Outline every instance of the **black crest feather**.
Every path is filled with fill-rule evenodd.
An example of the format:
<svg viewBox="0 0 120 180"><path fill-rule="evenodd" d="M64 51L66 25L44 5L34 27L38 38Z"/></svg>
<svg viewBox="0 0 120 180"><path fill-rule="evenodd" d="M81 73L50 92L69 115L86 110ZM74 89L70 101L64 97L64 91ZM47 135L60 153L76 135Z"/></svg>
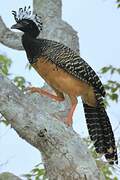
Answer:
<svg viewBox="0 0 120 180"><path fill-rule="evenodd" d="M41 17L36 14L32 13L30 9L30 7L29 5L27 9L26 5L24 8L19 8L18 13L16 11L12 11L12 13L16 22L17 22L24 19L32 20L36 25L41 32L43 25L41 18Z"/></svg>

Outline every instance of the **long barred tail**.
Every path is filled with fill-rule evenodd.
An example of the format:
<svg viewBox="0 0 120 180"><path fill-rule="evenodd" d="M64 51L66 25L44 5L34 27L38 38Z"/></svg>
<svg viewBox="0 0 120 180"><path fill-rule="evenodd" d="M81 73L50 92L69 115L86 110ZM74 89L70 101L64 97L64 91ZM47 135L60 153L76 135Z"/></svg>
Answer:
<svg viewBox="0 0 120 180"><path fill-rule="evenodd" d="M94 145L97 153L101 153L104 154L106 158L110 164L114 164L114 163L118 164L117 150L116 149L114 136L110 122L107 114L104 108L102 107L92 107L88 105L83 102L83 105L86 119L87 125L91 140L94 142Z"/></svg>

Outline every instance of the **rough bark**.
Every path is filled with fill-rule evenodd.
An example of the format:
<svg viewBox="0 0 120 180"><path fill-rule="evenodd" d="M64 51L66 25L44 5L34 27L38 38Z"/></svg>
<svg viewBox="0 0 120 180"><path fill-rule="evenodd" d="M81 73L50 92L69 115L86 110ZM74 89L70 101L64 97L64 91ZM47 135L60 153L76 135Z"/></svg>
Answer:
<svg viewBox="0 0 120 180"><path fill-rule="evenodd" d="M60 119L64 119L69 109L69 101L65 101L64 103L58 103L50 100L46 97L35 95L26 95L21 92L7 79L0 74L0 111L3 116L8 120L12 127L16 130L20 137L24 139L29 143L39 149L42 154L43 161L46 171L47 176L50 180L57 179L75 179L87 179L92 180L105 179L100 173L93 158L91 156L87 149L86 145L82 142L81 138L74 132L72 128L69 128L63 123L57 120ZM34 9L37 13L43 17L44 29L40 36L44 38L51 39L62 42L73 49L77 52L79 48L78 43L78 39L76 31L73 30L73 28L61 19L61 0L33 0L33 5ZM20 39L21 33L15 33L8 29L0 17L0 42L9 47L19 50L23 50ZM59 111L64 111L64 113L59 113Z"/></svg>
<svg viewBox="0 0 120 180"><path fill-rule="evenodd" d="M42 154L43 162L46 169L47 175L50 179L90 179L95 180L102 179L94 161L87 149L86 145L82 141L80 137L74 132L72 128L68 128L63 122L58 121L58 117L54 116L57 114L49 107L49 101L52 101L45 97L39 96L34 94L34 95L23 94L22 92L7 79L1 75L0 76L0 111L3 116L8 120L12 127L16 130L20 137L24 139L38 149L39 149ZM55 110L59 103L53 102L52 103ZM60 118L62 118L62 112Z"/></svg>
<svg viewBox="0 0 120 180"><path fill-rule="evenodd" d="M8 172L3 172L5 173L1 173L0 176L0 180L21 180L21 179L13 174Z"/></svg>

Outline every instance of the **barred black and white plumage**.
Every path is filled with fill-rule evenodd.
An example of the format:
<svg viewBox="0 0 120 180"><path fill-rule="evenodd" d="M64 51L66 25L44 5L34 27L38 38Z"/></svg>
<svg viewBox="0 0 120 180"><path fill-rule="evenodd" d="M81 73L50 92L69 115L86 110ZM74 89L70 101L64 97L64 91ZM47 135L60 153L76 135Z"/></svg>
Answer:
<svg viewBox="0 0 120 180"><path fill-rule="evenodd" d="M30 8L26 9L26 7L23 9L19 8L19 12L17 16L16 10L12 12L17 23L11 27L14 29L18 29L24 32L22 39L22 43L27 55L29 61L39 74L49 83L56 93L58 97L64 99L64 93L66 93L70 98L72 106L68 118L70 115L69 122L71 123L72 116L74 111L77 104L77 97L80 96L82 97L84 110L87 124L91 140L95 143L94 144L97 153L103 153L110 164L118 163L117 151L116 149L114 136L110 122L108 116L104 107L103 97L105 96L105 92L104 87L101 82L99 78L93 69L89 66L87 62L85 61L77 54L74 51L62 44L51 40L43 39L38 39L36 38L39 34L42 29L42 25L41 18L36 15L31 15ZM58 69L62 77L61 78L57 77L56 79L56 75L59 76Z"/></svg>
<svg viewBox="0 0 120 180"><path fill-rule="evenodd" d="M105 154L106 159L107 159L110 164L114 164L114 161L117 165L118 161L117 154L117 149L116 149L114 136L110 122L107 114L104 108L102 107L93 107L89 106L83 102L83 104L86 120L89 134L91 139L94 143L95 148L97 153Z"/></svg>
<svg viewBox="0 0 120 180"><path fill-rule="evenodd" d="M93 69L89 66L87 62L85 61L78 55L72 50L64 45L60 43L53 41L44 39L40 40L39 38L38 43L40 43L44 49L42 49L42 55L45 56L54 63L61 68L62 68L69 73L73 75L77 78L81 80L86 82L86 83L90 84L103 96L105 96L105 92L104 87L101 82L99 78Z"/></svg>

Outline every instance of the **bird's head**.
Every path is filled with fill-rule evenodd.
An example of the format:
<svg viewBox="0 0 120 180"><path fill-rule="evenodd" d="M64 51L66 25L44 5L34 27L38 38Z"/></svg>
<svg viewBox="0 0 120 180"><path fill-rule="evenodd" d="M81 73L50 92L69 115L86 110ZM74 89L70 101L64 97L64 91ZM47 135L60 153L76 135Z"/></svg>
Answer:
<svg viewBox="0 0 120 180"><path fill-rule="evenodd" d="M15 20L17 23L13 25L12 25L11 29L17 29L23 31L24 33L28 33L29 35L33 37L37 37L42 30L42 24L41 17L36 14L31 14L30 7L30 5L27 9L26 7L26 5L24 9L23 8L19 8L18 15L16 11L12 11L12 13L14 16Z"/></svg>

